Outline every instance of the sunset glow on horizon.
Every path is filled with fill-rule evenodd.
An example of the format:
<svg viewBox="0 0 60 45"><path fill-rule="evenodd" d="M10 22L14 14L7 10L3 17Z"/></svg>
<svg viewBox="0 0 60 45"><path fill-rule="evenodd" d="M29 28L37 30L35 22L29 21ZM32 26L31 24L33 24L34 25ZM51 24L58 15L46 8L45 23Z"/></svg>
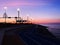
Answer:
<svg viewBox="0 0 60 45"><path fill-rule="evenodd" d="M29 16L29 20L34 23L60 23L60 0L0 0L0 17L3 17L4 11L3 7L4 9L5 5L7 8L6 12L9 18L10 17L17 17L18 16L17 12L17 8L21 9L20 10L20 17L24 18L22 19L27 19L27 13ZM0 22L4 20L0 19ZM11 20L9 20L13 22L15 21Z"/></svg>

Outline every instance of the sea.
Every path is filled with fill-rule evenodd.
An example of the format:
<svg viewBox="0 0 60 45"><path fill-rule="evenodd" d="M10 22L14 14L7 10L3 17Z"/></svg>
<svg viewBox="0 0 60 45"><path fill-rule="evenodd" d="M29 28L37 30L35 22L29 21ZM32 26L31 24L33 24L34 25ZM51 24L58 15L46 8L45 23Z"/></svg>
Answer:
<svg viewBox="0 0 60 45"><path fill-rule="evenodd" d="M41 24L39 25L47 26L49 31L55 36L60 39L60 23L47 23L49 24L44 23L46 24Z"/></svg>

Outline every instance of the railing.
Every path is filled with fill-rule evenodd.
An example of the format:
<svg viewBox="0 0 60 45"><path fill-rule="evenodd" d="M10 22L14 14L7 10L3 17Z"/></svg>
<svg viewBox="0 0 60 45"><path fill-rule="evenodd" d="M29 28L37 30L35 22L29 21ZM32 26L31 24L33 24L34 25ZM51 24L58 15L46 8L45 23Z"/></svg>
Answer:
<svg viewBox="0 0 60 45"><path fill-rule="evenodd" d="M18 23L19 22L19 23L28 23L29 21L28 20L24 20L21 17L19 17L19 20L18 17L6 17L6 18L5 17L0 17L0 19L3 19L3 21L4 23L7 23L7 22L12 21L12 23ZM10 20L11 19L11 20ZM8 20L9 20L9 21ZM1 21L0 21L1 22ZM11 22L10 22L11 23Z"/></svg>

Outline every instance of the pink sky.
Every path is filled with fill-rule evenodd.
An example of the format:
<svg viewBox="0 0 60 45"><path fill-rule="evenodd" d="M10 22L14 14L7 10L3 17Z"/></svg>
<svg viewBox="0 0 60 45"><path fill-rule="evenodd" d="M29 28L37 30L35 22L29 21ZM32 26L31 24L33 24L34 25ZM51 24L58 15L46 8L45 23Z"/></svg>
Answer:
<svg viewBox="0 0 60 45"><path fill-rule="evenodd" d="M56 24L56 22L60 23L60 1L58 0L0 0L0 16L2 17L4 12L3 7L6 6L8 7L7 12L8 16L12 16L13 17L17 16L17 10L15 9L20 8L21 9L20 12L21 10L20 15L21 17L25 17L26 19L26 15L29 14L29 18L32 17L33 21L31 22L40 23L51 23L55 22Z"/></svg>

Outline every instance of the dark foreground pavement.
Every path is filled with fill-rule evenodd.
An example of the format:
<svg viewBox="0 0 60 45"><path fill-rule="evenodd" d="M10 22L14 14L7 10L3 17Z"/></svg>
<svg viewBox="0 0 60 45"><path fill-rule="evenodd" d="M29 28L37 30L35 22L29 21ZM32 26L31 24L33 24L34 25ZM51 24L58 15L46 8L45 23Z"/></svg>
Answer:
<svg viewBox="0 0 60 45"><path fill-rule="evenodd" d="M21 27L17 29L8 31L5 31L4 37L2 43L2 45L60 45L59 40L52 34L47 30L49 29L46 29L46 28L42 26L31 25L27 25L22 27Z"/></svg>

